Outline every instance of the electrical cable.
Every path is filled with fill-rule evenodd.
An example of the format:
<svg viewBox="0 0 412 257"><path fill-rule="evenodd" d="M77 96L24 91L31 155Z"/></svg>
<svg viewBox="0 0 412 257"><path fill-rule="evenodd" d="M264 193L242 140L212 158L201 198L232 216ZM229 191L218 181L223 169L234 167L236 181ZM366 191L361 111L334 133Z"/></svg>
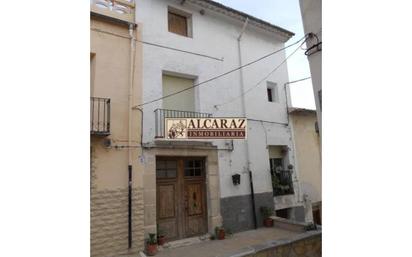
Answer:
<svg viewBox="0 0 412 257"><path fill-rule="evenodd" d="M223 61L223 58L218 58L204 54L188 51L176 48L166 46L155 43L153 43L137 39L132 39L133 40L142 44L144 44L157 47L175 51L181 52L189 54L207 58L219 61ZM129 36L125 36L120 34L107 31L99 29L93 28L90 30L102 33L127 39L131 39Z"/></svg>
<svg viewBox="0 0 412 257"><path fill-rule="evenodd" d="M267 75L256 84L252 87L247 90L237 97L227 102L221 104L215 105L214 104L215 109L218 109L218 107L225 105L234 101L245 95L251 91L256 88L264 81L282 66L291 56L297 52L306 41L307 40L303 41L301 45L298 47L289 55L277 66ZM304 39L306 37L305 35Z"/></svg>
<svg viewBox="0 0 412 257"><path fill-rule="evenodd" d="M180 49L175 48L162 45L145 41L140 40L136 39L136 41L141 43L153 46L170 50L177 51L181 52L198 56L208 58L219 61L223 61L223 58L218 58L211 56L203 54L193 52Z"/></svg>
<svg viewBox="0 0 412 257"><path fill-rule="evenodd" d="M142 106L153 103L158 101L181 93L194 88L199 87L199 86L207 83L222 77L239 70L243 68L251 65L269 57L286 49L299 43L304 39L305 39L304 43L306 40L307 35L306 35L300 39L292 44L280 49L270 53L255 60L246 64L233 69L219 75L206 80L196 84L192 86L176 92L172 93L168 95L164 96L142 103L136 106ZM287 57L285 60L286 61Z"/></svg>

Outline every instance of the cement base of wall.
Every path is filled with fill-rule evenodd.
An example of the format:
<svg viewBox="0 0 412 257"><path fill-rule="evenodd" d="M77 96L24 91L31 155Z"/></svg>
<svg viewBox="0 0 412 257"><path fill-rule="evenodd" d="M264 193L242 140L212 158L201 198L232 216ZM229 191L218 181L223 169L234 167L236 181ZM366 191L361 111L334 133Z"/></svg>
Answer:
<svg viewBox="0 0 412 257"><path fill-rule="evenodd" d="M231 197L221 198L221 210L223 221L223 226L233 232L238 232L247 230L254 229L254 225L252 203L251 195L244 195L240 196L235 196ZM273 192L266 192L264 193L255 194L255 203L257 222L258 227L263 227L263 220L262 216L260 212L260 207L265 206L273 208Z"/></svg>

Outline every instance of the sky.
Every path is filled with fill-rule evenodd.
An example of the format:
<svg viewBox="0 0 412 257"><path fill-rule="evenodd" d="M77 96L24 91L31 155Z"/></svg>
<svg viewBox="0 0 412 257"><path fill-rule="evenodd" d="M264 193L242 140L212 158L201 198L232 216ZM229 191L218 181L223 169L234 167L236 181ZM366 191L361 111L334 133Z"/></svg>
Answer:
<svg viewBox="0 0 412 257"><path fill-rule="evenodd" d="M295 33L295 36L290 39L286 44L287 45L297 41L303 37L304 35L302 20L300 11L299 0L215 0L215 1L230 7L249 14ZM311 79L289 85L291 90L292 106L302 108L315 109L315 103L312 88ZM311 76L308 62L303 50L300 50L290 57L287 62L289 75L289 81L299 80ZM295 48L292 47L286 50L287 55L293 52Z"/></svg>

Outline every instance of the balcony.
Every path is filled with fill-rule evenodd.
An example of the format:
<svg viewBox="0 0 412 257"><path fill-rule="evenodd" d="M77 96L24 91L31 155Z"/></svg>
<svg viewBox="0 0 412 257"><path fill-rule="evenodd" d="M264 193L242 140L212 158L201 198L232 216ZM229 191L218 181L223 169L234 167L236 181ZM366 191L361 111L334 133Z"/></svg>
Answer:
<svg viewBox="0 0 412 257"><path fill-rule="evenodd" d="M108 98L91 97L90 102L90 134L98 136L106 136L110 135L110 99Z"/></svg>
<svg viewBox="0 0 412 257"><path fill-rule="evenodd" d="M90 10L92 14L97 14L97 15L109 17L117 20L124 21L128 23L135 23L135 4L134 0L90 0Z"/></svg>
<svg viewBox="0 0 412 257"><path fill-rule="evenodd" d="M172 110L162 109L157 109L153 112L155 112L155 138L164 138L165 136L164 118L207 118L212 117L212 114L206 113L195 112L185 111Z"/></svg>
<svg viewBox="0 0 412 257"><path fill-rule="evenodd" d="M285 195L294 194L293 185L292 173L292 169L286 169L280 168L278 167L277 169L271 172L272 177L272 181L273 191L274 196L280 196Z"/></svg>

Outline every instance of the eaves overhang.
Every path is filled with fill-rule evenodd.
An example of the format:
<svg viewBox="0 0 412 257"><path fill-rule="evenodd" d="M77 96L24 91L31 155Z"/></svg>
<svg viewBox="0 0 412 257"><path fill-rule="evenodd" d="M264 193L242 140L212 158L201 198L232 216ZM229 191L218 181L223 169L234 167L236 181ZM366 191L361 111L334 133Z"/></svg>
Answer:
<svg viewBox="0 0 412 257"><path fill-rule="evenodd" d="M316 114L316 110L303 108L290 107L289 109L288 107L288 113L290 114L299 113Z"/></svg>
<svg viewBox="0 0 412 257"><path fill-rule="evenodd" d="M218 13L225 15L243 22L247 19L249 20L249 24L262 29L276 34L280 36L284 39L284 42L288 41L292 37L295 35L294 33L285 29L258 18L227 6L211 0L186 0L180 2L182 3L187 2Z"/></svg>

